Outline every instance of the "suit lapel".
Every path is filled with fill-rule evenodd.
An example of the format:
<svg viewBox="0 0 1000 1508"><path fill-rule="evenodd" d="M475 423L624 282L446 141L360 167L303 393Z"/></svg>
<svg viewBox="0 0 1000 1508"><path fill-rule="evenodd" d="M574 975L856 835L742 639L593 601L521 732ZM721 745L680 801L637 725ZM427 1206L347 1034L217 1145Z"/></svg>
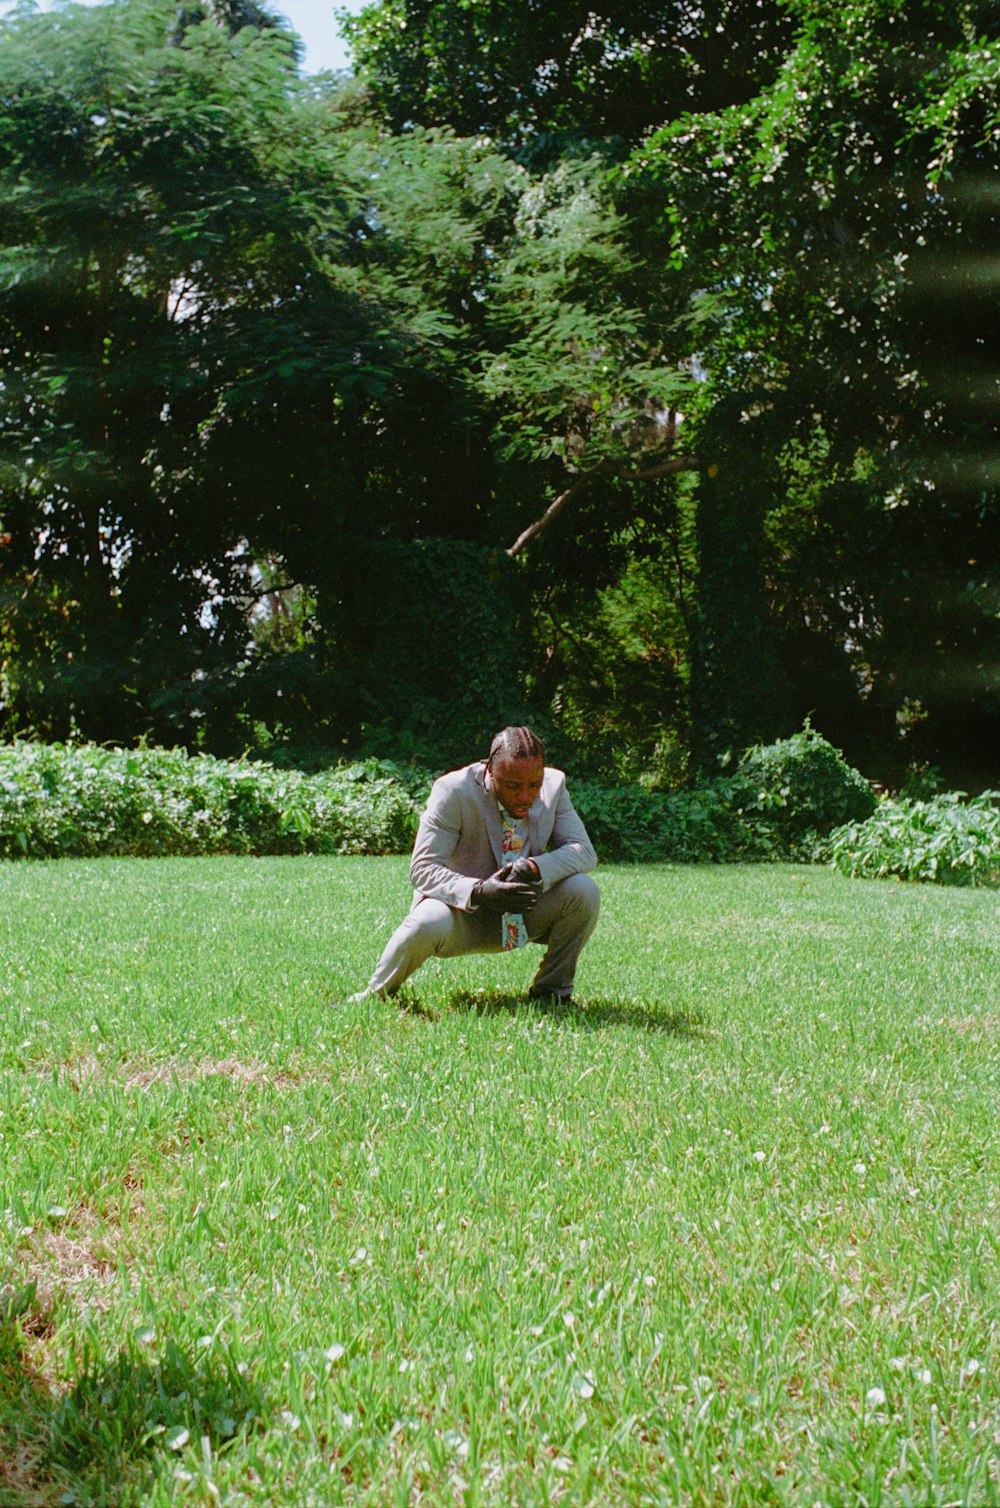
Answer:
<svg viewBox="0 0 1000 1508"><path fill-rule="evenodd" d="M541 819L543 814L551 818L552 791L548 772L546 769L542 790L529 810L528 819L529 850L531 856L537 856L545 851L547 839L552 829L552 824L549 820L546 838L542 838Z"/></svg>
<svg viewBox="0 0 1000 1508"><path fill-rule="evenodd" d="M502 826L497 803L494 795L485 789L484 775L476 774L477 794L485 819L489 840L498 869L503 865Z"/></svg>

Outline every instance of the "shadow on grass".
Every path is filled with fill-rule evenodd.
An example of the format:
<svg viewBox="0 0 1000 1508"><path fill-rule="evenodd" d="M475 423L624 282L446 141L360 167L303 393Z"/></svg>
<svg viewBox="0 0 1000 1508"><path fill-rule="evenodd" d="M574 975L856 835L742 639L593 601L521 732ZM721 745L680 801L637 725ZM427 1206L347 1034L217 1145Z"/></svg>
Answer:
<svg viewBox="0 0 1000 1508"><path fill-rule="evenodd" d="M417 995L406 987L391 998L391 1003L401 1013L424 1020L434 1022L440 1020L440 1013L431 1007L424 1004Z"/></svg>
<svg viewBox="0 0 1000 1508"><path fill-rule="evenodd" d="M78 1382L64 1394L53 1394L49 1381L30 1360L31 1338L44 1338L51 1330L51 1316L37 1309L34 1283L18 1290L0 1290L0 1508L48 1508L72 1503L80 1508L112 1508L154 1477L157 1466L173 1468L186 1438L195 1443L207 1436L213 1448L258 1426L264 1407L256 1389L227 1358L193 1359L168 1339L158 1360L125 1348L112 1360L84 1349Z"/></svg>
<svg viewBox="0 0 1000 1508"><path fill-rule="evenodd" d="M591 997L586 999L575 997L569 1002L533 1000L529 997L497 991L465 991L453 992L448 1003L451 1010L484 1016L514 1014L527 1012L554 1021L567 1023L580 1030L593 1031L617 1027L627 1027L640 1031L693 1038L703 1038L709 1033L704 1018L697 1012L672 1010L661 1006L643 1006L613 998Z"/></svg>

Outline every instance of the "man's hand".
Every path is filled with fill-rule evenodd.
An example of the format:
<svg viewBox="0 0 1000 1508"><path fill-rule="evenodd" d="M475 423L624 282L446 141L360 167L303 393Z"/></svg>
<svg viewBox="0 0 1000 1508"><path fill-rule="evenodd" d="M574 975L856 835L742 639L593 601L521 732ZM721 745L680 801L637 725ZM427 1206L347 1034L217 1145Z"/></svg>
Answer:
<svg viewBox="0 0 1000 1508"><path fill-rule="evenodd" d="M534 860L528 857L523 857L516 860L506 871L508 878L512 880L522 880L534 885L539 885L541 881L540 873L537 865Z"/></svg>
<svg viewBox="0 0 1000 1508"><path fill-rule="evenodd" d="M499 914L507 911L525 914L534 906L541 892L540 881L532 882L522 876L531 871L521 870L521 877L513 878L517 865L477 882L472 894L473 905ZM529 860L519 860L518 864L527 865Z"/></svg>

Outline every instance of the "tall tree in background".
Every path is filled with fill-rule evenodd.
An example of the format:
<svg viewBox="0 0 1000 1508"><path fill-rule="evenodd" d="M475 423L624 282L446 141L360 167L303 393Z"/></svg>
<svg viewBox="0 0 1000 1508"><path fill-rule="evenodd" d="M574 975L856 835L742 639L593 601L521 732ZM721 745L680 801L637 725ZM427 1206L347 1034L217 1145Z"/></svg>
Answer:
<svg viewBox="0 0 1000 1508"><path fill-rule="evenodd" d="M695 360L704 309L690 307L691 283L668 265L657 229L663 201L621 176L631 146L648 128L692 110L715 110L749 98L776 74L794 31L781 4L645 5L509 5L483 0L462 7L399 0L366 9L350 30L372 100L400 132L427 121L488 133L530 174L512 236L502 250L487 318L491 331L484 379L497 416L496 441L506 462L495 519L504 518L504 496L518 499L510 522L511 552L525 560L540 658L532 682L568 726L587 726L587 745L626 765L663 745L676 770L676 741L685 729L691 538L690 492L680 478L695 462L688 443L705 400ZM652 642L653 623L671 626L669 643Z"/></svg>
<svg viewBox="0 0 1000 1508"><path fill-rule="evenodd" d="M488 133L534 162L565 145L564 136L625 143L687 111L717 110L752 97L777 68L793 28L783 6L768 0L711 0L705 5L683 0L618 0L598 6L576 0L474 0L457 6L449 0L387 0L369 5L347 25L347 34L377 107L394 128L446 124L463 134Z"/></svg>
<svg viewBox="0 0 1000 1508"><path fill-rule="evenodd" d="M0 402L0 695L6 727L241 746L251 728L314 730L328 747L396 748L444 760L434 726L471 729L524 690L606 766L678 776L689 738L696 767L708 770L809 715L871 773L892 777L914 757L979 778L997 721L996 372L993 351L997 60L984 4L810 3L579 7L391 0L367 8L353 29L362 77L346 90L296 76L293 42L263 9L130 1L8 21L0 61L0 331L6 367ZM467 652L413 654L432 601L443 641Z"/></svg>
<svg viewBox="0 0 1000 1508"><path fill-rule="evenodd" d="M997 373L989 333L996 319L996 286L983 279L984 257L997 243L996 197L985 189L997 171L996 58L986 27L993 18L983 5L897 4L859 0L846 6L795 4L796 42L776 81L743 107L674 123L637 149L633 166L659 186L665 249L716 301L716 317L705 324L702 358L718 403L753 390L747 431L762 429L756 469L782 468L785 502L762 516L758 539L800 716L811 711L860 761L892 778L914 753L980 780L988 777L998 732L997 481L981 461L997 440ZM696 743L706 754L724 747L718 708L705 707ZM721 569L710 553L701 559L702 576ZM845 698L846 670L855 686Z"/></svg>
<svg viewBox="0 0 1000 1508"><path fill-rule="evenodd" d="M994 17L983 3L901 5L889 0L754 7L508 6L481 0L460 7L396 0L364 12L352 32L370 90L397 129L425 120L493 133L518 160L541 172L539 200L586 155L613 168L602 191L592 177L590 192L617 220L588 297L552 283L522 300L524 335L495 359L492 380L511 429L526 438L541 408L523 400L549 383L549 416L557 415L556 389L577 405L550 428L546 522L562 510L562 524L532 546L531 570L547 601L576 563L591 599L614 583L586 571L589 551L631 572L615 549L639 546L650 509L626 465L592 445L584 364L612 373L594 406L634 433L645 386L647 413L681 406L686 449L702 462L692 701L695 762L706 768L809 713L859 759L888 777L916 755L980 776L995 724L995 496L988 471L968 459L994 444L995 378L984 357L981 298L996 290L970 286L995 235L995 199L981 190L996 170ZM565 638L589 642L580 664L601 659L576 602ZM626 307L640 312L624 342L605 315ZM543 262L545 235L536 229L526 252ZM634 380L608 392L630 364ZM539 556L552 566L547 585L538 572ZM976 404L958 395L978 380ZM580 251L569 227L569 261ZM564 473L551 467L561 444Z"/></svg>
<svg viewBox="0 0 1000 1508"><path fill-rule="evenodd" d="M242 567L236 550L248 523L233 512L233 484L219 486L200 464L212 431L247 382L251 349L259 363L280 336L283 304L308 302L313 255L305 228L323 180L290 169L298 145L285 95L291 74L288 42L278 33L191 25L171 42L163 6L135 4L19 18L11 24L0 60L0 169L3 179L4 296L0 313L6 370L2 424L7 702L22 724L55 735L77 728L98 739L188 730L171 715L204 677L240 653L228 640L241 632L232 597Z"/></svg>
<svg viewBox="0 0 1000 1508"><path fill-rule="evenodd" d="M357 737L365 709L367 637L378 607L344 590L358 579L357 539L477 531L458 469L439 461L459 446L473 474L485 455L449 353L463 348L461 309L485 239L462 212L489 217L503 188L492 183L488 151L429 138L396 152L380 131L343 113L331 93L296 81L288 38L266 25L225 26L190 12L178 27L171 6L129 3L11 21L0 61L3 280L0 327L6 369L0 410L4 701L7 730L130 740L139 734L226 747L248 735L233 713L242 702L265 723L281 718L297 697L303 720L333 743ZM281 682L254 658L254 598L272 596L276 586L306 590L315 631Z"/></svg>

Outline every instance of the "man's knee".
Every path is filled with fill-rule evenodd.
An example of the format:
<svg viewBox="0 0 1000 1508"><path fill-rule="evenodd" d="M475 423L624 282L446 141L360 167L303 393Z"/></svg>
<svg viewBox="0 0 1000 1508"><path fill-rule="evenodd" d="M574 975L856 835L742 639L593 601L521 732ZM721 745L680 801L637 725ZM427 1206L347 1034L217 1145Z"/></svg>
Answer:
<svg viewBox="0 0 1000 1508"><path fill-rule="evenodd" d="M450 957L473 950L469 945L469 930L462 913L432 899L423 899L409 913L393 934L385 948L369 983L367 993L392 996L416 969L432 957Z"/></svg>
<svg viewBox="0 0 1000 1508"><path fill-rule="evenodd" d="M423 899L407 916L398 930L409 938L410 942L428 954L437 953L448 946L454 927L454 919L451 909L443 903L430 899Z"/></svg>
<svg viewBox="0 0 1000 1508"><path fill-rule="evenodd" d="M577 873L567 877L552 888L559 892L560 898L566 906L571 906L582 914L596 919L600 909L600 891L595 881L587 874Z"/></svg>
<svg viewBox="0 0 1000 1508"><path fill-rule="evenodd" d="M537 910L529 912L527 920L529 934L535 940L543 940L548 937L553 926L570 926L575 931L585 931L588 935L596 922L600 907L600 893L596 884L588 875L577 873L556 882L541 898Z"/></svg>

